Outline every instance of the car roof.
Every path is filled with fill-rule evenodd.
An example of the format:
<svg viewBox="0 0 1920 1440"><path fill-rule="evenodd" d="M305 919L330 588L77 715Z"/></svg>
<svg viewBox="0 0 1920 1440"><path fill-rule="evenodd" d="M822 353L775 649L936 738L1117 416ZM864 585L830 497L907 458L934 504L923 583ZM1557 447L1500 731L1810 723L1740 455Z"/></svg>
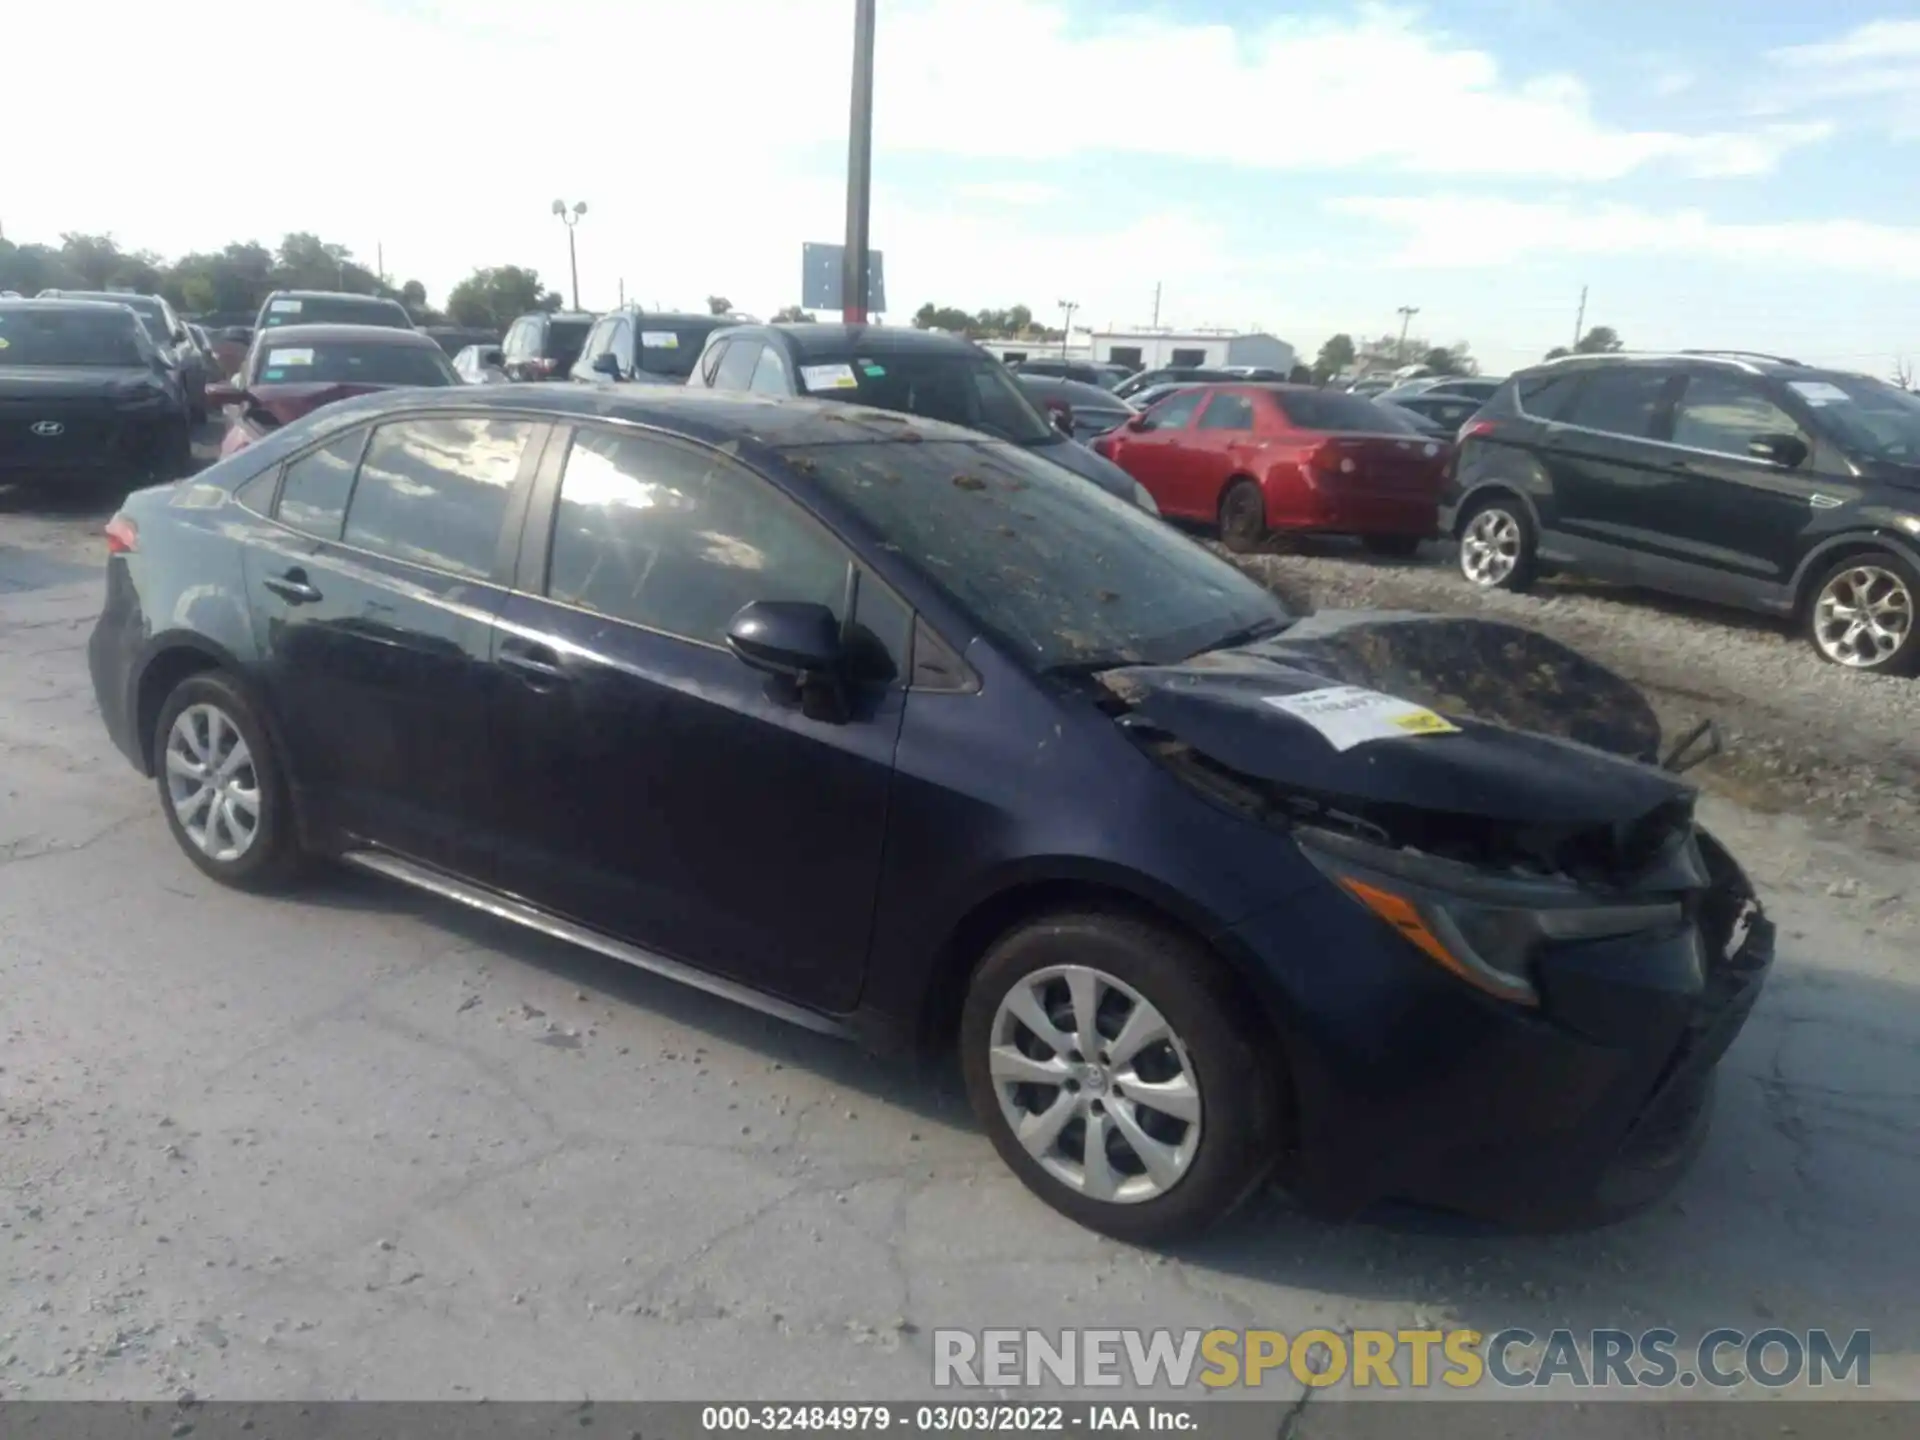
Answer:
<svg viewBox="0 0 1920 1440"><path fill-rule="evenodd" d="M601 318L603 312L579 310L548 311L525 312L514 319L510 324L529 318L542 319L559 319L590 322Z"/></svg>
<svg viewBox="0 0 1920 1440"><path fill-rule="evenodd" d="M103 300L62 297L30 298L0 297L0 313L42 312L51 309L79 312L105 312L130 309L114 299Z"/></svg>
<svg viewBox="0 0 1920 1440"><path fill-rule="evenodd" d="M348 299L404 308L398 300L387 297L341 291L288 289L272 291L269 298L328 299Z"/></svg>
<svg viewBox="0 0 1920 1440"><path fill-rule="evenodd" d="M1014 372L1021 385L1042 394L1056 395L1070 399L1077 398L1089 404L1097 400L1105 401L1112 408L1130 408L1127 402L1101 387L1069 378L1040 375L1029 375L1023 372Z"/></svg>
<svg viewBox="0 0 1920 1440"><path fill-rule="evenodd" d="M425 332L388 326L359 325L342 323L321 323L273 327L266 342L276 347L304 342L309 344L322 343L354 342L439 349L438 340Z"/></svg>
<svg viewBox="0 0 1920 1440"><path fill-rule="evenodd" d="M337 417L375 419L391 412L423 407L443 412L452 409L488 414L529 414L561 421L605 419L634 424L714 445L741 442L748 448L775 449L793 446L896 442L909 432L923 441L956 441L975 445L1003 443L961 426L842 401L777 398L743 392L721 392L669 386L531 383L386 392L344 401L327 408Z"/></svg>
<svg viewBox="0 0 1920 1440"><path fill-rule="evenodd" d="M967 340L943 333L904 327L817 322L728 327L736 331L769 333L785 338L794 352L803 358L841 354L851 349L874 354L940 353L973 355L984 353Z"/></svg>
<svg viewBox="0 0 1920 1440"><path fill-rule="evenodd" d="M139 294L84 290L57 290L51 294L45 294L45 298L76 301L91 301L106 304L122 304L131 307L139 306L160 307L166 304L162 297Z"/></svg>

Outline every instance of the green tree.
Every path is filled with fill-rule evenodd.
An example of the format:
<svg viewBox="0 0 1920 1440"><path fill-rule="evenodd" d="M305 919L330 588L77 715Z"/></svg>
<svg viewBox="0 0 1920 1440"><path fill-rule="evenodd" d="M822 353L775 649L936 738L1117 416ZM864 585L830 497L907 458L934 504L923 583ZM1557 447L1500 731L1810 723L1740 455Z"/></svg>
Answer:
<svg viewBox="0 0 1920 1440"><path fill-rule="evenodd" d="M981 317L976 317L954 307L936 306L930 302L925 304L915 313L913 323L917 328L941 330L964 334L978 333L982 325ZM982 312L983 317L991 312Z"/></svg>
<svg viewBox="0 0 1920 1440"><path fill-rule="evenodd" d="M730 314L734 308L730 299L719 295L711 295L706 298L710 313L717 316Z"/></svg>
<svg viewBox="0 0 1920 1440"><path fill-rule="evenodd" d="M405 281L400 290L400 299L412 310L425 310L428 306L428 298L424 284L416 279Z"/></svg>
<svg viewBox="0 0 1920 1440"><path fill-rule="evenodd" d="M1574 352L1564 346L1555 346L1545 354L1544 359L1551 361L1566 357Z"/></svg>
<svg viewBox="0 0 1920 1440"><path fill-rule="evenodd" d="M1613 328L1605 326L1594 326L1574 346L1575 353L1594 354L1619 352L1624 348L1622 340Z"/></svg>
<svg viewBox="0 0 1920 1440"><path fill-rule="evenodd" d="M808 311L797 305L790 305L776 312L772 318L773 323L815 323L815 317Z"/></svg>
<svg viewBox="0 0 1920 1440"><path fill-rule="evenodd" d="M1331 336L1320 348L1312 369L1315 380L1324 383L1351 368L1356 363L1357 353L1352 335L1342 332Z"/></svg>
<svg viewBox="0 0 1920 1440"><path fill-rule="evenodd" d="M559 309L562 298L543 286L535 270L510 265L479 269L455 286L448 296L447 312L454 323L463 326L503 330L515 318L530 311Z"/></svg>

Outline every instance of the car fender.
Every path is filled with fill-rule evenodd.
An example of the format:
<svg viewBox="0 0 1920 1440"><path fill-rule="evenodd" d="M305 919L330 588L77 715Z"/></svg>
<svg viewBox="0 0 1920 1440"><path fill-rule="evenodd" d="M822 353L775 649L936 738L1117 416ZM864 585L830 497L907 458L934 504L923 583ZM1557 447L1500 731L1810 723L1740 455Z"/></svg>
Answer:
<svg viewBox="0 0 1920 1440"><path fill-rule="evenodd" d="M1457 539L1460 518L1468 512L1480 497L1496 492L1516 497L1526 512L1536 535L1543 533L1546 528L1537 504L1524 482L1498 476L1488 476L1476 480L1461 490L1458 496L1443 500L1440 509L1441 526L1445 533Z"/></svg>
<svg viewBox="0 0 1920 1440"><path fill-rule="evenodd" d="M1796 613L1806 598L1806 590L1836 554L1849 547L1874 546L1891 550L1920 571L1920 543L1912 536L1887 524L1867 523L1824 537L1802 557L1795 569L1788 590L1793 599Z"/></svg>

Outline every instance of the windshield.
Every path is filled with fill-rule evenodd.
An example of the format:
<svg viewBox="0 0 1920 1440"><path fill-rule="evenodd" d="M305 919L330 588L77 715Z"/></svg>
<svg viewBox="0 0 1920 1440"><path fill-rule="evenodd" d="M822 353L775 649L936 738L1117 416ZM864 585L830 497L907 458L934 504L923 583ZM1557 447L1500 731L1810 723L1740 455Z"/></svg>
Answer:
<svg viewBox="0 0 1920 1440"><path fill-rule="evenodd" d="M713 331L731 323L720 317L708 322L698 320L668 319L642 316L636 318L635 368L641 372L684 380L691 376L707 338Z"/></svg>
<svg viewBox="0 0 1920 1440"><path fill-rule="evenodd" d="M1047 444L1062 438L1025 396L1006 366L984 355L930 352L826 358L814 356L800 367L801 390L819 398L841 400L952 423L1024 445Z"/></svg>
<svg viewBox="0 0 1920 1440"><path fill-rule="evenodd" d="M992 441L911 443L853 443L789 448L786 457L864 519L888 546L909 558L987 631L1038 669L1176 662L1250 628L1282 625L1290 616L1272 594L1173 529L1041 457Z"/></svg>
<svg viewBox="0 0 1920 1440"><path fill-rule="evenodd" d="M0 366L144 367L147 363L133 319L122 312L49 309L16 309L0 312Z"/></svg>
<svg viewBox="0 0 1920 1440"><path fill-rule="evenodd" d="M395 328L413 329L411 320L397 303L376 297L329 295L316 297L276 298L268 300L263 323L269 327L314 324L361 324Z"/></svg>
<svg viewBox="0 0 1920 1440"><path fill-rule="evenodd" d="M1857 459L1920 465L1920 396L1868 377L1832 376L1814 380L1789 381L1787 386L1806 401L1847 453Z"/></svg>
<svg viewBox="0 0 1920 1440"><path fill-rule="evenodd" d="M1379 434L1420 434L1420 429L1408 416L1361 396L1338 391L1289 390L1273 392L1291 424L1300 429L1324 432L1353 432Z"/></svg>
<svg viewBox="0 0 1920 1440"><path fill-rule="evenodd" d="M351 342L327 342L294 346L262 346L256 364L254 383L273 384L343 383L406 386L437 386L458 383L458 378L437 346Z"/></svg>

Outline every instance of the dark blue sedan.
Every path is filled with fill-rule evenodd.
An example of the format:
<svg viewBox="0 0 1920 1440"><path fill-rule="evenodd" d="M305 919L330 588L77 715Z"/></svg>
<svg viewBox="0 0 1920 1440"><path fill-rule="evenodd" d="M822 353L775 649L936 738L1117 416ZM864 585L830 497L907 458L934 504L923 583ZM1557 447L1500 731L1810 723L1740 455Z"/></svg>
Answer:
<svg viewBox="0 0 1920 1440"><path fill-rule="evenodd" d="M505 386L380 393L326 407L191 480L137 492L109 525L108 597L89 649L102 717L119 748L156 786L186 857L216 880L253 889L291 882L307 857L329 856L796 1020L877 1043L956 1048L979 1119L1006 1161L1047 1203L1113 1236L1155 1241L1217 1221L1275 1170L1304 1203L1337 1215L1395 1196L1532 1225L1618 1213L1670 1184L1703 1134L1715 1063L1744 1021L1771 959L1771 932L1734 860L1694 823L1692 791L1653 763L1645 736L1603 752L1606 716L1579 710L1599 682L1565 651L1557 673L1526 658L1518 632L1390 616L1291 616L1270 593L1158 521L1015 443L863 405L596 387ZM1496 668L1519 656L1526 674L1570 677L1555 725L1581 744L1488 721L1515 691Z"/></svg>

